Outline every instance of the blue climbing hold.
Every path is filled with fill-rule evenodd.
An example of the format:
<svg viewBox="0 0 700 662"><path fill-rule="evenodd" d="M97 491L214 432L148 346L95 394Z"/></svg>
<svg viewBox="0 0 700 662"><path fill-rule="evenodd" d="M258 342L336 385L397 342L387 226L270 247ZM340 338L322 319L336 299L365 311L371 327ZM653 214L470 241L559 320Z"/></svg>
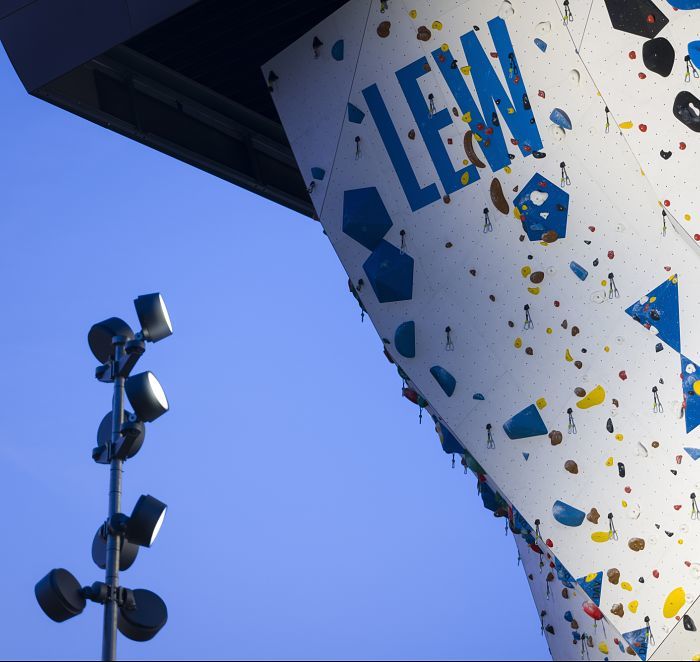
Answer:
<svg viewBox="0 0 700 662"><path fill-rule="evenodd" d="M462 455L464 452L464 448L445 426L438 424L438 431L442 447L445 453Z"/></svg>
<svg viewBox="0 0 700 662"><path fill-rule="evenodd" d="M325 171L323 168L317 167L312 167L311 170L312 175L313 179L320 181L324 179L325 175Z"/></svg>
<svg viewBox="0 0 700 662"><path fill-rule="evenodd" d="M648 629L646 627L628 632L622 635L632 649L639 657L644 662L645 662L648 649L648 642L649 636Z"/></svg>
<svg viewBox="0 0 700 662"><path fill-rule="evenodd" d="M572 130L572 124L570 119L567 113L563 110L559 108L555 108L550 115L550 120L555 124L566 130Z"/></svg>
<svg viewBox="0 0 700 662"><path fill-rule="evenodd" d="M473 396L473 398L474 400L483 401L485 400L485 396L483 394L479 393L475 393Z"/></svg>
<svg viewBox="0 0 700 662"><path fill-rule="evenodd" d="M700 458L700 448L686 447L684 449L693 460L696 461Z"/></svg>
<svg viewBox="0 0 700 662"><path fill-rule="evenodd" d="M384 303L408 300L412 299L413 287L413 279L414 259L386 241L381 241L377 247L363 265L364 270L379 302Z"/></svg>
<svg viewBox="0 0 700 662"><path fill-rule="evenodd" d="M480 494L484 507L490 511L494 512L498 509L499 505L498 501L494 492L487 483L481 483L481 490Z"/></svg>
<svg viewBox="0 0 700 662"><path fill-rule="evenodd" d="M568 216L569 194L537 172L522 189L514 201L514 205L518 208L523 227L530 241L542 241L545 233L556 232L556 240L566 237Z"/></svg>
<svg viewBox="0 0 700 662"><path fill-rule="evenodd" d="M657 337L673 349L680 353L680 325L678 279L675 275L667 279L643 298L627 308L625 312L638 322L647 328L654 327L657 331Z"/></svg>
<svg viewBox="0 0 700 662"><path fill-rule="evenodd" d="M582 281L585 281L588 276L588 271L582 266L573 260L570 264L570 268L575 275Z"/></svg>
<svg viewBox="0 0 700 662"><path fill-rule="evenodd" d="M347 107L348 116L348 120L353 123L360 124L363 120L365 116L365 113L352 103L348 102Z"/></svg>
<svg viewBox="0 0 700 662"><path fill-rule="evenodd" d="M599 572L590 574L579 578L576 581L580 587L598 607L600 606L603 572L599 570Z"/></svg>
<svg viewBox="0 0 700 662"><path fill-rule="evenodd" d="M342 61L344 58L344 40L340 39L334 43L331 49L331 53L333 58L337 61Z"/></svg>
<svg viewBox="0 0 700 662"><path fill-rule="evenodd" d="M456 380L448 371L440 366L433 366L430 370L432 375L449 398L453 395L456 387Z"/></svg>
<svg viewBox="0 0 700 662"><path fill-rule="evenodd" d="M522 454L526 462L529 458L530 454L526 452L523 452Z"/></svg>
<svg viewBox="0 0 700 662"><path fill-rule="evenodd" d="M396 328L394 339L394 343L398 352L403 356L407 358L414 358L416 353L415 350L415 324L412 320L401 324Z"/></svg>
<svg viewBox="0 0 700 662"><path fill-rule="evenodd" d="M543 435L547 434L548 430L537 408L534 404L527 407L512 417L503 424L503 428L509 438L514 440Z"/></svg>
<svg viewBox="0 0 700 662"><path fill-rule="evenodd" d="M567 622L571 623L573 620L573 616L571 612L567 610L564 614L564 618Z"/></svg>
<svg viewBox="0 0 700 662"><path fill-rule="evenodd" d="M535 38L534 41L535 45L543 52L546 52L548 46L546 42L539 38Z"/></svg>
<svg viewBox="0 0 700 662"><path fill-rule="evenodd" d="M692 62L695 67L700 68L700 40L696 40L688 44L688 54Z"/></svg>
<svg viewBox="0 0 700 662"><path fill-rule="evenodd" d="M674 8L684 10L700 9L700 0L668 0L669 4L671 4Z"/></svg>
<svg viewBox="0 0 700 662"><path fill-rule="evenodd" d="M681 371L683 390L683 394L685 395L686 409L685 413L686 433L690 432L700 425L700 396L695 393L694 386L695 382L700 378L700 372L697 364L689 360L688 358L681 354Z"/></svg>
<svg viewBox="0 0 700 662"><path fill-rule="evenodd" d="M556 521L566 526L573 527L577 527L581 525L585 517L585 512L582 511L564 502L558 500L554 502L552 509L552 514Z"/></svg>
<svg viewBox="0 0 700 662"><path fill-rule="evenodd" d="M378 190L374 187L345 190L343 205L343 232L370 250L375 250L392 226L392 221L385 207Z"/></svg>

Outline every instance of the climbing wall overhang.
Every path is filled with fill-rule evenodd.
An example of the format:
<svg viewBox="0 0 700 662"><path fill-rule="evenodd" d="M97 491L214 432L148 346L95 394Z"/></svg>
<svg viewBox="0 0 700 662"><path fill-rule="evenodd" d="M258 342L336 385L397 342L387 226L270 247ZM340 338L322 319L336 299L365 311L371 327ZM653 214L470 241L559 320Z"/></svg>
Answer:
<svg viewBox="0 0 700 662"><path fill-rule="evenodd" d="M352 0L262 68L267 81L273 71L273 97L322 225L348 274L353 289L412 394L464 450L494 509L510 519L554 658L652 657L668 641L687 658L700 654L700 641L685 624L700 587L700 523L697 510L700 407L696 308L700 274L698 255L700 180L694 173L700 158L700 78L700 2L687 1L417 0L412 2Z"/></svg>

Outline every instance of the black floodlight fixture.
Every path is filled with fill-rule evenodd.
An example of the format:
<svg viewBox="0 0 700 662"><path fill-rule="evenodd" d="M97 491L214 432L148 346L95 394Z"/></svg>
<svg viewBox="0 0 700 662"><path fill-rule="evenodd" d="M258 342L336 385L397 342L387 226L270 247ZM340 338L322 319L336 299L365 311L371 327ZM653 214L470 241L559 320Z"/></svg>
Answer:
<svg viewBox="0 0 700 662"><path fill-rule="evenodd" d="M86 600L79 582L71 573L61 567L52 570L35 585L35 595L40 607L48 617L56 622L63 622L81 613L86 605Z"/></svg>
<svg viewBox="0 0 700 662"><path fill-rule="evenodd" d="M92 558L95 564L101 569L106 569L106 551L107 539L104 525L100 526L93 540L92 547ZM131 567L136 559L139 549L138 545L132 543L122 536L120 540L119 570L124 571Z"/></svg>
<svg viewBox="0 0 700 662"><path fill-rule="evenodd" d="M137 315L142 328L140 333L146 341L153 342L157 342L169 336L173 333L172 325L168 311L162 296L159 292L138 296L134 301Z"/></svg>
<svg viewBox="0 0 700 662"><path fill-rule="evenodd" d="M126 394L137 418L142 421L151 422L167 412L169 407L167 398L160 383L152 372L147 371L129 377L125 383Z"/></svg>
<svg viewBox="0 0 700 662"><path fill-rule="evenodd" d="M114 348L112 340L115 336L122 336L126 341L130 341L135 338L135 334L129 325L123 320L117 317L113 317L93 325L88 334L88 341L91 351L100 363L104 364L114 357Z"/></svg>
<svg viewBox="0 0 700 662"><path fill-rule="evenodd" d="M128 600L120 607L118 615L117 626L120 632L129 639L141 642L150 640L163 628L167 621L167 608L164 602L157 594L145 589L134 589L132 592L133 600Z"/></svg>
<svg viewBox="0 0 700 662"><path fill-rule="evenodd" d="M111 458L108 451L112 442L112 412L108 412L103 418L98 428L97 435L97 445L93 448L92 455L95 462L102 464L109 464L112 458L126 460L136 455L143 444L145 437L145 425L132 412L124 411L124 422L121 427L119 441L113 445Z"/></svg>
<svg viewBox="0 0 700 662"><path fill-rule="evenodd" d="M146 547L150 547L156 539L164 520L167 509L167 505L154 497L147 495L142 495L139 498L125 527L125 534L130 543Z"/></svg>

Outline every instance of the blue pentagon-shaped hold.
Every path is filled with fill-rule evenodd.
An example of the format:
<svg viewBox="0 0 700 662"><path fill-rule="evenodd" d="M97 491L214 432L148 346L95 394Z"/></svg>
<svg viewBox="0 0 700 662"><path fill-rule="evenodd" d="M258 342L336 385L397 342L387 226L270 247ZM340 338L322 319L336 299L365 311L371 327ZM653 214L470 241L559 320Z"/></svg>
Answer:
<svg viewBox="0 0 700 662"><path fill-rule="evenodd" d="M581 525L585 518L585 512L582 511L564 502L558 500L553 503L552 512L553 516L556 521L566 526L573 527L577 527Z"/></svg>
<svg viewBox="0 0 700 662"><path fill-rule="evenodd" d="M572 123L567 113L563 110L559 108L554 108L550 115L550 119L553 123L562 128L566 130L572 130Z"/></svg>
<svg viewBox="0 0 700 662"><path fill-rule="evenodd" d="M700 68L700 40L696 40L688 44L688 54L692 63L695 67Z"/></svg>
<svg viewBox="0 0 700 662"><path fill-rule="evenodd" d="M456 379L447 370L440 366L433 366L430 370L431 374L449 398L452 396L456 387Z"/></svg>
<svg viewBox="0 0 700 662"><path fill-rule="evenodd" d="M311 170L312 177L316 180L321 181L324 179L325 175L325 169L324 169L320 167L312 167Z"/></svg>
<svg viewBox="0 0 700 662"><path fill-rule="evenodd" d="M537 172L524 187L514 201L514 205L518 209L524 229L530 241L546 241L550 243L566 236L568 216L569 196L564 190Z"/></svg>
<svg viewBox="0 0 700 662"><path fill-rule="evenodd" d="M384 303L408 300L412 299L414 259L391 244L382 240L363 265L364 270L379 302Z"/></svg>
<svg viewBox="0 0 700 662"><path fill-rule="evenodd" d="M512 417L503 424L503 428L509 438L513 440L527 438L535 436L546 435L548 431L536 405L533 404L527 407Z"/></svg>
<svg viewBox="0 0 700 662"><path fill-rule="evenodd" d="M588 271L582 266L573 260L569 265L571 270L581 281L585 281L588 276Z"/></svg>
<svg viewBox="0 0 700 662"><path fill-rule="evenodd" d="M343 232L370 250L374 250L379 244L392 226L392 222L376 187L368 187L357 189L348 190L344 192L343 215Z"/></svg>
<svg viewBox="0 0 700 662"><path fill-rule="evenodd" d="M344 40L340 39L334 43L331 49L331 53L333 58L337 61L342 61L344 58Z"/></svg>
<svg viewBox="0 0 700 662"><path fill-rule="evenodd" d="M365 114L362 110L353 104L348 101L347 107L348 119L350 122L360 124L364 120Z"/></svg>
<svg viewBox="0 0 700 662"><path fill-rule="evenodd" d="M416 353L415 350L415 322L410 321L400 324L396 329L394 337L394 343L398 352L406 358L414 358Z"/></svg>
<svg viewBox="0 0 700 662"><path fill-rule="evenodd" d="M539 38L535 38L534 41L535 45L543 52L546 52L548 46L546 42Z"/></svg>

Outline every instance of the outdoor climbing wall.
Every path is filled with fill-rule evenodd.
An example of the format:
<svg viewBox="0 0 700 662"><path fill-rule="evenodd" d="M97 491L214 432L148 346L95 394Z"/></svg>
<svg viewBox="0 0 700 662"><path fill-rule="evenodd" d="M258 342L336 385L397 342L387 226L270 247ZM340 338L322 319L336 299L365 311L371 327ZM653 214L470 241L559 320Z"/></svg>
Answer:
<svg viewBox="0 0 700 662"><path fill-rule="evenodd" d="M700 6L695 2L554 0L426 0L413 2L353 0L262 68L325 231L345 267L354 294L370 318L405 383L404 395L426 409L457 442L483 487L484 504L509 519L517 540L544 552L544 582L530 580L538 611L546 610L554 632L547 638L555 655L576 656L574 631L590 656L612 656L615 648L646 659L661 645L700 592L700 540L695 493L700 493L700 394L697 304L700 269L695 231L700 178L694 175L700 143L693 98L700 96L700 79L694 77L700 28ZM550 562L572 587L567 601L546 596ZM700 654L700 641L688 637L684 657ZM572 630L567 611L580 627Z"/></svg>

